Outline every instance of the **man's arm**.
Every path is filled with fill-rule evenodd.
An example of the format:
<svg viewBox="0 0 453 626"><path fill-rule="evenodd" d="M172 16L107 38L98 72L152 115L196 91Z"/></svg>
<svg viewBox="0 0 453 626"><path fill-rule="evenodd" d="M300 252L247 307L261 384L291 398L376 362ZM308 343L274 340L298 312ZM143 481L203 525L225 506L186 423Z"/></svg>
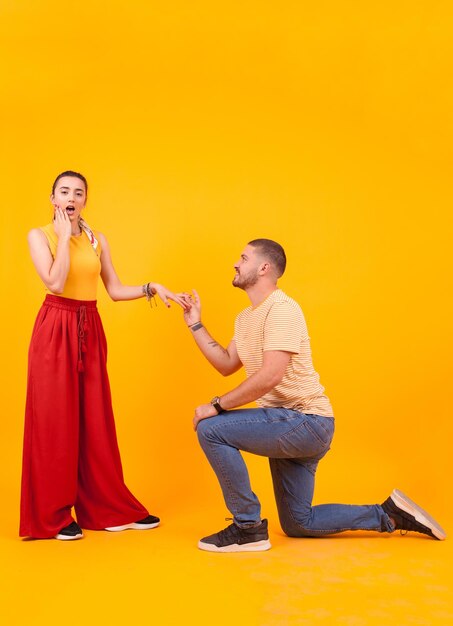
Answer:
<svg viewBox="0 0 453 626"><path fill-rule="evenodd" d="M190 307L184 311L184 318L189 328L198 347L205 357L218 372L225 376L232 374L241 368L242 364L239 358L234 340L231 341L226 349L221 346L210 334L201 321L201 306L200 299L197 292L193 290L194 296L190 299L186 295L186 301Z"/></svg>
<svg viewBox="0 0 453 626"><path fill-rule="evenodd" d="M242 366L236 348L235 342L233 339L225 349L216 342L204 326L195 330L191 330L195 341L200 350L206 358L216 370L224 376L228 376L239 370Z"/></svg>
<svg viewBox="0 0 453 626"><path fill-rule="evenodd" d="M263 363L261 368L255 373L235 388L220 397L219 402L222 408L226 410L232 409L254 401L261 397L270 391L281 382L291 357L291 353L283 351L267 351L263 353ZM201 405L195 409L195 415L193 420L194 428L196 429L199 421L213 416L217 414L216 410L210 403Z"/></svg>
<svg viewBox="0 0 453 626"><path fill-rule="evenodd" d="M233 389L220 397L220 404L223 409L228 410L253 402L267 393L280 383L284 375L292 354L291 352L278 350L270 350L263 353L263 362L260 369ZM201 321L201 303L197 292L193 290L193 297L184 294L188 306L184 312L184 318L194 337L195 342L208 361L221 373L226 376L238 370L242 365L237 352L235 341L233 339L225 350L214 340ZM195 409L195 415L193 421L195 430L199 421L217 415L216 409L210 403L201 405Z"/></svg>

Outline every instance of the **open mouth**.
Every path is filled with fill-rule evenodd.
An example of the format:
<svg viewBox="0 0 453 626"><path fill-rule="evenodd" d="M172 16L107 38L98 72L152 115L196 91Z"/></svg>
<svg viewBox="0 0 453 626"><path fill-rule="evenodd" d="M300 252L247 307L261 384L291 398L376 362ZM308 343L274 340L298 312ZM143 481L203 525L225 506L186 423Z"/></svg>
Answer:
<svg viewBox="0 0 453 626"><path fill-rule="evenodd" d="M75 213L75 209L74 207L69 205L69 206L65 207L67 208L65 209L68 215L73 215L74 211Z"/></svg>

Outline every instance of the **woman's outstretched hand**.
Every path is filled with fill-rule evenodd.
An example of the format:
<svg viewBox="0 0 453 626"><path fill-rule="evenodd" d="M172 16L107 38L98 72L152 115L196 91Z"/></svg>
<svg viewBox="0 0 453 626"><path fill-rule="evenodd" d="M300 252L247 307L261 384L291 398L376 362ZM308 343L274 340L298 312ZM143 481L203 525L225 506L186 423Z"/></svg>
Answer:
<svg viewBox="0 0 453 626"><path fill-rule="evenodd" d="M182 307L185 312L188 308L189 304L183 294L176 294L171 291L164 286L160 284L156 283L149 283L150 286L160 298L167 308L171 307L170 300L176 303Z"/></svg>

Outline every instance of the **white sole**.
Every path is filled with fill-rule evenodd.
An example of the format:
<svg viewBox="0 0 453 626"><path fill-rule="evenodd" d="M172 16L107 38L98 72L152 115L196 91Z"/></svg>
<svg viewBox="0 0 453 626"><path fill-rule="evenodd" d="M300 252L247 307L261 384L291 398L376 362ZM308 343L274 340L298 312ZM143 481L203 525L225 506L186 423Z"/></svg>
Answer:
<svg viewBox="0 0 453 626"><path fill-rule="evenodd" d="M132 523L119 526L111 527L106 527L105 530L111 532L119 532L130 529L135 530L148 530L159 526L160 522L150 524L144 524Z"/></svg>
<svg viewBox="0 0 453 626"><path fill-rule="evenodd" d="M425 511L402 492L396 489L391 493L391 498L396 505L403 510L411 515L420 523L429 528L437 539L442 540L446 539L446 533L438 523Z"/></svg>
<svg viewBox="0 0 453 626"><path fill-rule="evenodd" d="M58 534L53 537L56 539L62 541L68 541L77 540L83 538L83 534L78 534L74 536L70 536L59 534Z"/></svg>
<svg viewBox="0 0 453 626"><path fill-rule="evenodd" d="M263 541L254 542L246 544L234 544L227 546L222 547L218 547L213 544L205 543L201 541L198 542L198 548L205 551L226 553L245 552L265 551L271 549L271 544L269 540L261 540Z"/></svg>

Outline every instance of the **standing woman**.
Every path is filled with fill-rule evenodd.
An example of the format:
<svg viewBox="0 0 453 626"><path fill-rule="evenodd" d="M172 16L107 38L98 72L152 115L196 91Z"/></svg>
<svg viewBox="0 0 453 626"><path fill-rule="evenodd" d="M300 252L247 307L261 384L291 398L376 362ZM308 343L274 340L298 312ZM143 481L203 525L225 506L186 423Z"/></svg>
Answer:
<svg viewBox="0 0 453 626"><path fill-rule="evenodd" d="M59 175L53 184L51 200L55 210L53 222L44 227L31 230L28 239L33 264L46 287L47 295L36 320L30 344L24 442L21 505L20 536L73 540L83 536L81 528L120 531L128 528L149 529L158 526L160 519L152 516L132 494L124 483L120 456L116 436L106 364L107 348L103 328L96 306L97 282L100 275L108 293L114 301L151 297L157 294L166 305L172 300L184 307L183 300L158 283L151 283L141 286L128 286L121 283L113 266L107 241L102 233L92 231L80 215L87 201L87 180L80 174L70 170ZM72 517L71 508L76 510L77 524Z"/></svg>

